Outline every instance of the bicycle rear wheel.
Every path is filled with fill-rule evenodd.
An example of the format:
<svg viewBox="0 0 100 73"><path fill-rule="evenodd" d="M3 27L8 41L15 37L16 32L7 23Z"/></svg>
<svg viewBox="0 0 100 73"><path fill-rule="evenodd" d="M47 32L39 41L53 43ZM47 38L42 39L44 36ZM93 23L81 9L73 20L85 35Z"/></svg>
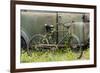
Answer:
<svg viewBox="0 0 100 73"><path fill-rule="evenodd" d="M41 35L40 34L36 34L38 35L33 36L31 40L30 41L29 45L32 50L41 51L45 48L41 45L46 44L48 44L48 40Z"/></svg>

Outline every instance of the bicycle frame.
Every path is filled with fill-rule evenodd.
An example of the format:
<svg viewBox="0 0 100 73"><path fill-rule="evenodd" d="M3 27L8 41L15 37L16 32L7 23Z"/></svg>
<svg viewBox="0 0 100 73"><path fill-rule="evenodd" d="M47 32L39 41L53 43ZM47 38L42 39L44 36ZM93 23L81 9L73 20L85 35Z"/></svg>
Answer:
<svg viewBox="0 0 100 73"><path fill-rule="evenodd" d="M57 31L54 27L53 30L50 32L46 32L46 33L43 37L47 40L48 40L48 44L50 44L50 41L49 40L54 40L51 38L50 39L46 37L51 37L52 37L53 33L57 32L56 33L62 32L66 32L66 33L62 39L58 41L59 42L55 44L58 45L66 38L68 41L70 38L72 33L68 30L70 29L68 27L65 31L63 30ZM64 27L64 26L63 25L63 27Z"/></svg>

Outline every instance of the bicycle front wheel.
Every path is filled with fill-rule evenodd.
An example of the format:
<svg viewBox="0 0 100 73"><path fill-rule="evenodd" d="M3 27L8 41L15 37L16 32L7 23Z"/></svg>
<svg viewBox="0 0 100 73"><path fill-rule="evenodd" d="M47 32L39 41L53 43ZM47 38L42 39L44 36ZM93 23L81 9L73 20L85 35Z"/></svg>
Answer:
<svg viewBox="0 0 100 73"><path fill-rule="evenodd" d="M34 50L38 51L42 51L44 49L43 45L46 44L48 44L48 40L45 40L47 39L43 37L43 35L38 34L34 36L33 35L32 39L31 39L29 44L31 49Z"/></svg>
<svg viewBox="0 0 100 73"><path fill-rule="evenodd" d="M75 35L73 34L70 39L69 44L72 52L77 59L80 59L82 55L82 51L81 44L79 38Z"/></svg>

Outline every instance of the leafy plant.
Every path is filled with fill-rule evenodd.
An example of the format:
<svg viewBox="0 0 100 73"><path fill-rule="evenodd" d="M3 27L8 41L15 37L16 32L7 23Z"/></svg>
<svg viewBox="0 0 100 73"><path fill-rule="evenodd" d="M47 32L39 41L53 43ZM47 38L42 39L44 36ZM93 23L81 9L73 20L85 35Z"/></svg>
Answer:
<svg viewBox="0 0 100 73"><path fill-rule="evenodd" d="M70 49L71 48L63 48L55 50L53 51L54 50L49 50L42 52L44 51L32 51L32 56L30 56L26 53L28 52L22 52L21 55L21 59L20 57L21 61L21 62L25 63L36 62L45 62L58 61L66 61L77 60L76 55L77 57L77 54L72 52ZM84 59L89 59L90 53L89 49L88 49L86 50L85 50L83 55L81 59L79 60Z"/></svg>

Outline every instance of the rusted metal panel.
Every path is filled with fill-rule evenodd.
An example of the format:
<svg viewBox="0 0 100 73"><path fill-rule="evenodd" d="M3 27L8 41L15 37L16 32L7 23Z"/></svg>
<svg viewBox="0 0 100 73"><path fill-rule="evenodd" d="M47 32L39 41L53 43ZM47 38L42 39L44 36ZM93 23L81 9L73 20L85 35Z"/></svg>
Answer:
<svg viewBox="0 0 100 73"><path fill-rule="evenodd" d="M66 12L55 12L45 11L41 11L25 10L21 10L21 30L25 32L27 35L29 39L36 34L42 34L44 35L46 33L45 24L52 25L54 25L54 28L58 31L62 30L65 31L66 29L67 28L63 26L64 24L68 25L71 24L71 28L70 29L71 33L73 33L80 39L81 43L84 43L89 37L89 24L90 26L89 21L89 14L87 13L82 13ZM58 39L58 41L62 38L63 38L66 33L67 32L55 32L58 33L54 35L53 39L56 40L56 43Z"/></svg>

